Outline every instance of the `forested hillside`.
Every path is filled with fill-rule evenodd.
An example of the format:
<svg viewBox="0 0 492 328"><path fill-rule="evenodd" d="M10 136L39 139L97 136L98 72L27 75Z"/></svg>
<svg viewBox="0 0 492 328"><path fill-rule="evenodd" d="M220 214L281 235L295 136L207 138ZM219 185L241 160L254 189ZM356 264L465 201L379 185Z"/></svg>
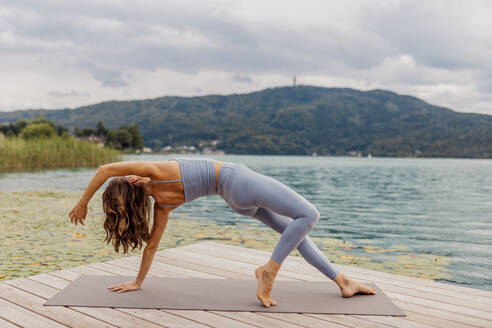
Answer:
<svg viewBox="0 0 492 328"><path fill-rule="evenodd" d="M158 149L164 146L196 145L204 141L218 140L218 147L227 153L248 154L294 154L343 155L356 152L378 156L423 156L492 158L492 116L486 115L458 113L448 109L431 105L414 97L399 95L388 91L376 90L366 92L343 88L327 88L307 86L273 88L247 94L236 94L224 96L180 97L163 97L155 99L132 101L112 101L74 109L54 110L32 110L0 113L0 121L4 123L21 119L29 119L42 115L59 125L74 128L94 127L99 120L106 126L113 129L123 125L138 124L146 146Z"/></svg>

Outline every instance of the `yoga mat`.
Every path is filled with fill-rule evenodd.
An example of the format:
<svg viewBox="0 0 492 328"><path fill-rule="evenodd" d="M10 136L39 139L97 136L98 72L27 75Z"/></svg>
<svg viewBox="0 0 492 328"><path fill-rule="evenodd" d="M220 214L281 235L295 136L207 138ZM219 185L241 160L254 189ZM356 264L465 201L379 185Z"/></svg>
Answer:
<svg viewBox="0 0 492 328"><path fill-rule="evenodd" d="M135 276L82 275L46 302L44 305L134 308L197 310L239 311L308 313L406 316L387 297L375 284L367 284L376 289L376 295L356 295L351 298L343 298L337 285L329 281L275 281L272 293L272 299L276 300L279 305L268 308L264 307L256 298L257 280L251 280L147 277L139 290L120 293L108 291L107 286L135 280Z"/></svg>

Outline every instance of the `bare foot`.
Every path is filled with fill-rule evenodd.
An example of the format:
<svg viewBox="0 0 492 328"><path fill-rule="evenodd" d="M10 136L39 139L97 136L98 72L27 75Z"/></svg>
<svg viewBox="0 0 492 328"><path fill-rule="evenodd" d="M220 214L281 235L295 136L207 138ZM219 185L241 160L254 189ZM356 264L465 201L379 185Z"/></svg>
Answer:
<svg viewBox="0 0 492 328"><path fill-rule="evenodd" d="M341 291L342 296L346 298L351 297L356 294L368 294L373 295L376 293L374 288L371 288L346 276L341 272L335 279L335 281L338 285Z"/></svg>
<svg viewBox="0 0 492 328"><path fill-rule="evenodd" d="M271 299L270 294L273 287L275 276L267 271L265 265L258 267L255 271L255 275L258 282L257 293L257 297L260 302L266 307L274 306L278 304L275 301Z"/></svg>

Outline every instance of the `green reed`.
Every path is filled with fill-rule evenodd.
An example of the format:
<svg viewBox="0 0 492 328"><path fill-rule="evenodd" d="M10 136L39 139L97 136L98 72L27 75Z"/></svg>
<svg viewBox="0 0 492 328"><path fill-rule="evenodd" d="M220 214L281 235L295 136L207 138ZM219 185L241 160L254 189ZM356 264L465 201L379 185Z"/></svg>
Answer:
<svg viewBox="0 0 492 328"><path fill-rule="evenodd" d="M78 140L70 137L60 137L33 139L23 139L19 137L6 138L0 135L0 172L7 171L59 168L94 167L106 163L121 160L121 153L116 150L99 146L91 142Z"/></svg>

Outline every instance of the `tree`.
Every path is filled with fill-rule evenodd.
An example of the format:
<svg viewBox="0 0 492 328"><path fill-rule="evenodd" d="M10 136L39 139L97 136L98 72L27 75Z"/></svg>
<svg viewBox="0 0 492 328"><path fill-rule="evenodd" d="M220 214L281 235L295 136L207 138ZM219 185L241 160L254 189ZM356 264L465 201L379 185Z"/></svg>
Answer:
<svg viewBox="0 0 492 328"><path fill-rule="evenodd" d="M55 130L50 124L46 123L31 123L26 126L21 132L21 137L25 139L44 138L50 138L56 136L56 132Z"/></svg>
<svg viewBox="0 0 492 328"><path fill-rule="evenodd" d="M144 146L142 135L137 125L126 126L127 131L132 135L132 144L131 148L136 149L142 149Z"/></svg>
<svg viewBox="0 0 492 328"><path fill-rule="evenodd" d="M120 128L116 133L116 136L117 142L120 146L116 148L123 149L132 148L133 144L133 138L132 134L125 128L121 127Z"/></svg>
<svg viewBox="0 0 492 328"><path fill-rule="evenodd" d="M29 124L29 122L25 120L19 120L15 122L15 125L9 124L9 128L10 126L16 136L18 136L23 129Z"/></svg>
<svg viewBox="0 0 492 328"><path fill-rule="evenodd" d="M105 128L103 123L100 121L98 121L97 126L95 132L96 136L101 137L106 137L108 133L108 129Z"/></svg>
<svg viewBox="0 0 492 328"><path fill-rule="evenodd" d="M117 141L116 131L112 130L110 130L106 136L105 142L105 146L112 147L117 148L115 149L120 149L118 144Z"/></svg>
<svg viewBox="0 0 492 328"><path fill-rule="evenodd" d="M137 125L130 126L121 126L117 131L111 130L107 133L106 138L105 145L114 147L115 148L121 150L130 148L135 149L142 149L144 145L142 136Z"/></svg>

